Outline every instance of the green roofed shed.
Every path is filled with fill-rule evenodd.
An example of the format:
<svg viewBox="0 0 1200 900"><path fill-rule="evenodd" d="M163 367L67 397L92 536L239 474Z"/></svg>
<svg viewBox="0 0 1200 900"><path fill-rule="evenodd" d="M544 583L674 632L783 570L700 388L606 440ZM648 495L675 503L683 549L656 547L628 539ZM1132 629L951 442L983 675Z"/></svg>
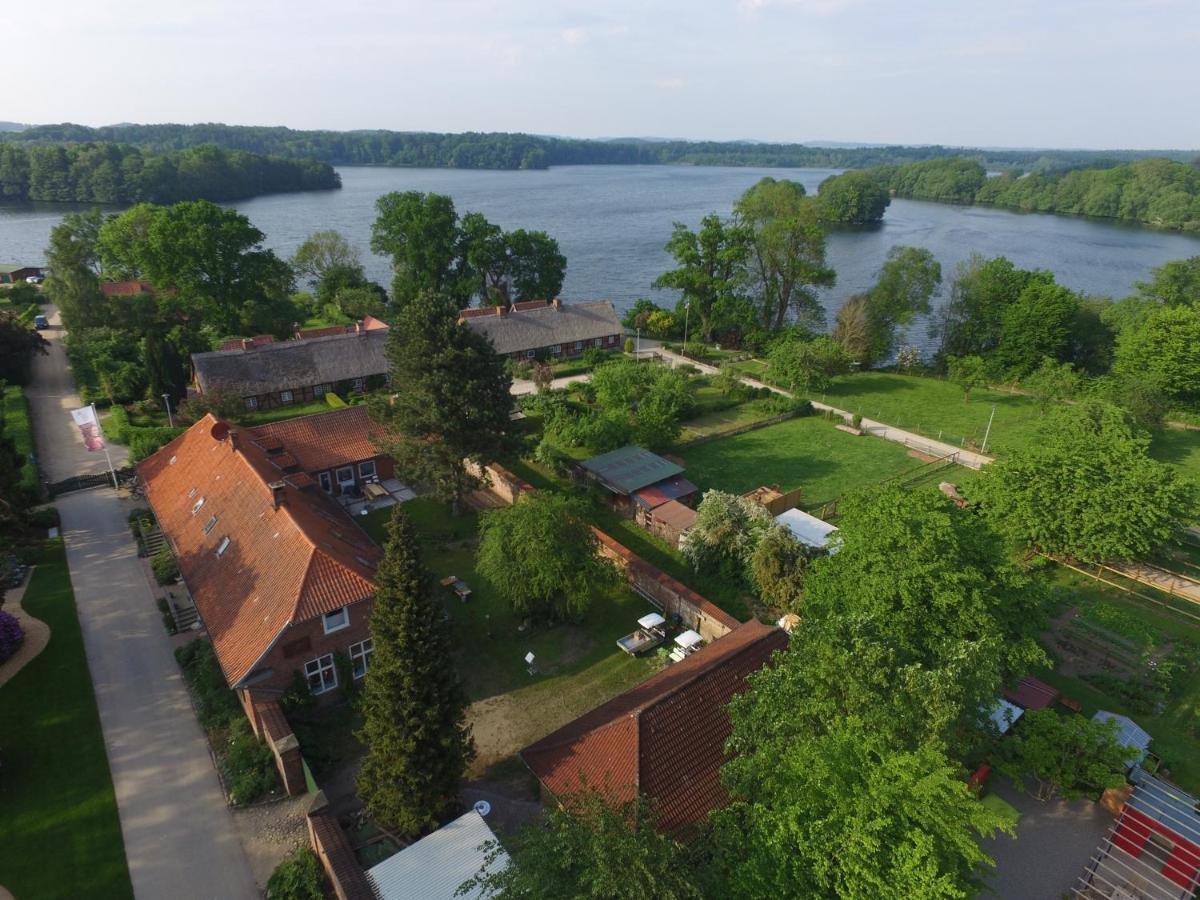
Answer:
<svg viewBox="0 0 1200 900"><path fill-rule="evenodd" d="M639 446L631 445L592 458L582 463L583 468L612 492L622 495L628 495L643 488L682 473L683 467Z"/></svg>

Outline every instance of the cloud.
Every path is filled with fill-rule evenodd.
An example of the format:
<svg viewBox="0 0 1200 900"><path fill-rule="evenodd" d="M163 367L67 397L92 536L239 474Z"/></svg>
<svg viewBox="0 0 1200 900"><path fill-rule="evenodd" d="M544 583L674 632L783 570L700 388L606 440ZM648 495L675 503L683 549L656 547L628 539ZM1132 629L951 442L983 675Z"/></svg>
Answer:
<svg viewBox="0 0 1200 900"><path fill-rule="evenodd" d="M571 27L562 30L560 34L561 41L570 46L576 46L586 42L589 38L589 34L587 29L582 27Z"/></svg>
<svg viewBox="0 0 1200 900"><path fill-rule="evenodd" d="M738 7L743 13L756 14L772 6L779 8L787 7L797 9L804 13L821 16L826 16L839 13L855 5L858 0L738 0Z"/></svg>
<svg viewBox="0 0 1200 900"><path fill-rule="evenodd" d="M687 81L680 76L670 77L657 79L654 83L656 88L663 91L679 91L683 89L687 86Z"/></svg>

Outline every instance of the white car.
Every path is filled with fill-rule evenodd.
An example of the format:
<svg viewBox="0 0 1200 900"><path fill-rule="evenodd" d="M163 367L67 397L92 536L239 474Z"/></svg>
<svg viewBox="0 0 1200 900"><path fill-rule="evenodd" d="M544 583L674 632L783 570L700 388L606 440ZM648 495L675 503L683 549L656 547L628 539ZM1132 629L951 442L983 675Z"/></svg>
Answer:
<svg viewBox="0 0 1200 900"><path fill-rule="evenodd" d="M25 281L30 284L41 284L44 280L44 276L40 275L33 275L26 278Z"/></svg>

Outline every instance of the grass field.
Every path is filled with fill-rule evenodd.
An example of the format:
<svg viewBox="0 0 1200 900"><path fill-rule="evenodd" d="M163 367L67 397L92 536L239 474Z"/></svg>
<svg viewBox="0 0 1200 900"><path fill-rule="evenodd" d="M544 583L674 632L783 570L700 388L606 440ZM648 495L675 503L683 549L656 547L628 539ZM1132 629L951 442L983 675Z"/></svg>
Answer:
<svg viewBox="0 0 1200 900"><path fill-rule="evenodd" d="M474 570L476 515L468 512L455 520L443 505L422 497L404 505L422 537L425 561L435 581L452 574L465 580L473 593L464 604L449 589L438 586L448 614L460 672L471 702L479 701L472 717L479 754L478 766L488 766L646 678L656 668L653 659L629 657L616 647L616 640L636 628L636 619L652 609L649 604L621 583L597 587L582 625L537 626L522 632L520 620L490 584ZM382 509L361 520L370 534L382 543L391 509ZM530 676L523 658L527 652L534 652L539 672Z"/></svg>
<svg viewBox="0 0 1200 900"><path fill-rule="evenodd" d="M1153 737L1152 749L1172 771L1171 778L1191 793L1200 793L1200 665L1189 673L1179 676L1164 707L1157 713L1130 707L1124 699L1080 678L1051 671L1036 674L1082 704L1084 714L1090 716L1101 708L1130 716ZM1147 648L1167 640L1200 641L1200 627L1114 588L1057 565L1050 574L1059 599L1080 609L1084 616L1119 634L1136 647ZM1139 591L1152 595L1157 592L1139 585ZM1169 604L1170 598L1160 595Z"/></svg>
<svg viewBox="0 0 1200 900"><path fill-rule="evenodd" d="M904 446L868 436L855 436L838 430L825 418L813 416L801 418L682 450L679 454L684 461L689 479L704 489L713 488L740 494L759 486L778 484L785 491L797 487L805 489L801 504L806 509L816 508L850 490L918 469L923 463L910 456ZM955 477L966 473L955 470Z"/></svg>
<svg viewBox="0 0 1200 900"><path fill-rule="evenodd" d="M114 793L62 542L54 539L44 548L22 604L32 615L49 623L52 634L48 647L0 690L0 747L5 761L0 776L0 883L20 898L72 900L81 897L132 898Z"/></svg>

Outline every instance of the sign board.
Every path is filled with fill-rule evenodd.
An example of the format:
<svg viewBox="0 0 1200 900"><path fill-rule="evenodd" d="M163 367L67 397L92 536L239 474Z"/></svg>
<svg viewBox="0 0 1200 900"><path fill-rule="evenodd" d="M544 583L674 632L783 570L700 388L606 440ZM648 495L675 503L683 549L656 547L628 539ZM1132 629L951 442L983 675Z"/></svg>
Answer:
<svg viewBox="0 0 1200 900"><path fill-rule="evenodd" d="M89 405L78 409L72 410L71 415L83 438L84 444L88 452L104 451L106 447L94 407Z"/></svg>

